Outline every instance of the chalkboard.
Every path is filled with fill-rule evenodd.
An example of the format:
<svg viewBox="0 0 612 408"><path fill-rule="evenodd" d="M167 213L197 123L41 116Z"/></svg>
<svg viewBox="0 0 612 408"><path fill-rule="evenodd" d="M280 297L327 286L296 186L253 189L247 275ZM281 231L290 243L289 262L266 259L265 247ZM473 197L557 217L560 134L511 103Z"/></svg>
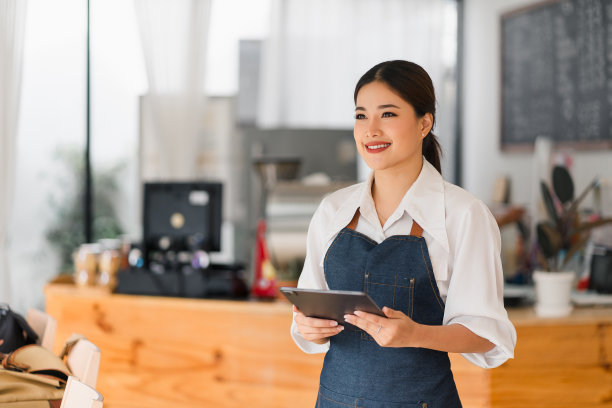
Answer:
<svg viewBox="0 0 612 408"><path fill-rule="evenodd" d="M502 101L501 146L505 150L532 148L535 138L539 136L548 137L558 145L568 145L584 149L612 147L612 0L564 0L543 2L501 15L501 35Z"/></svg>

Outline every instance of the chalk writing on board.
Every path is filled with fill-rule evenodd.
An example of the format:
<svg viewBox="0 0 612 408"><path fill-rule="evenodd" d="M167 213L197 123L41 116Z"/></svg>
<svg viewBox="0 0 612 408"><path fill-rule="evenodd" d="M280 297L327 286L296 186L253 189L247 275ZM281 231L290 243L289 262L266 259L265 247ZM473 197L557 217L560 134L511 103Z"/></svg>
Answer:
<svg viewBox="0 0 612 408"><path fill-rule="evenodd" d="M502 51L502 122L501 135L503 147L524 146L532 145L536 137L545 136L562 143L590 145L603 144L612 146L612 0L565 0L542 3L504 14L501 19Z"/></svg>

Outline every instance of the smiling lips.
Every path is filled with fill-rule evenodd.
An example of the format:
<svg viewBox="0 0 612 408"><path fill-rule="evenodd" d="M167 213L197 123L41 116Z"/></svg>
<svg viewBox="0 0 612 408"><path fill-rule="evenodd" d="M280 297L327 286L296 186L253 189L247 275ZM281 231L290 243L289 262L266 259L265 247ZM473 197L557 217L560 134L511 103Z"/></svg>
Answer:
<svg viewBox="0 0 612 408"><path fill-rule="evenodd" d="M392 143L373 142L375 143L369 143L365 145L367 151L371 153L378 153L383 151L387 149L391 144Z"/></svg>

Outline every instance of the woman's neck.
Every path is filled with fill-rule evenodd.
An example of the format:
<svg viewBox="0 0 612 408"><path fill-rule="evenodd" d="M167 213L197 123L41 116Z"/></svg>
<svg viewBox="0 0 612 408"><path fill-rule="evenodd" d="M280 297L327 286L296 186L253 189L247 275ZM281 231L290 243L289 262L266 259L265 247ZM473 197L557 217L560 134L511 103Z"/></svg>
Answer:
<svg viewBox="0 0 612 408"><path fill-rule="evenodd" d="M400 167L375 171L372 184L372 196L381 225L383 226L388 218L395 210L399 205L405 194L412 185L419 175L423 165L423 160L421 155L419 159Z"/></svg>

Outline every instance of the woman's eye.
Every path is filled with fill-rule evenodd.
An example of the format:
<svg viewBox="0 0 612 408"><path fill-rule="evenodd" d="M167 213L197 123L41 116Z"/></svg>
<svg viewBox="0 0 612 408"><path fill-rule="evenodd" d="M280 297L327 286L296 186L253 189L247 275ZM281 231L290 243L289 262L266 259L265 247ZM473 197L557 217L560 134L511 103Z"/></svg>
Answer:
<svg viewBox="0 0 612 408"><path fill-rule="evenodd" d="M382 115L382 117L390 117L397 116L392 112L384 112Z"/></svg>
<svg viewBox="0 0 612 408"><path fill-rule="evenodd" d="M365 115L360 113L359 114L355 114L355 118L356 120L365 119Z"/></svg>

